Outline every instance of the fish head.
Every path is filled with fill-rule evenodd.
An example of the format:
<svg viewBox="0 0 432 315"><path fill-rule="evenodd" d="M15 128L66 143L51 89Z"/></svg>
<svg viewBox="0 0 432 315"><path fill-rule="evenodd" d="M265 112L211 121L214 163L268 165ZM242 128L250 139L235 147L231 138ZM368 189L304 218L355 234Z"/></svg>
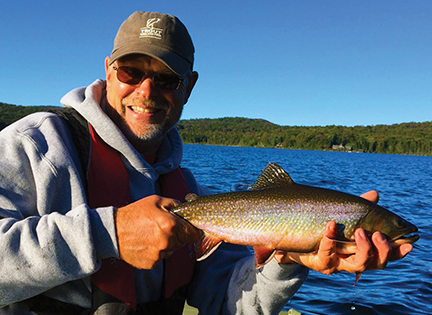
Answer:
<svg viewBox="0 0 432 315"><path fill-rule="evenodd" d="M408 236L408 234L414 233L418 231L418 228L413 224L394 213L375 204L372 204L370 210L361 223L359 227L363 228L368 234L372 234L377 231L382 232L393 247L408 243L413 243L419 239L419 235L412 235Z"/></svg>

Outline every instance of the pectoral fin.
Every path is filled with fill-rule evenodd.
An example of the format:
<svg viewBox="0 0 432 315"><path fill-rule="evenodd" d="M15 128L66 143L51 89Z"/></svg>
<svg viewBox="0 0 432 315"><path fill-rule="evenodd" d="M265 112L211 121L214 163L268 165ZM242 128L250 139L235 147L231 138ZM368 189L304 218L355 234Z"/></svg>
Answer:
<svg viewBox="0 0 432 315"><path fill-rule="evenodd" d="M256 259L256 269L260 268L269 262L273 257L276 251L276 249L265 247L261 247L255 246L257 247L253 247Z"/></svg>
<svg viewBox="0 0 432 315"><path fill-rule="evenodd" d="M211 235L205 232L203 232L203 234L199 241L195 244L195 248L197 260L200 261L205 259L209 256L219 247L222 242L222 240Z"/></svg>

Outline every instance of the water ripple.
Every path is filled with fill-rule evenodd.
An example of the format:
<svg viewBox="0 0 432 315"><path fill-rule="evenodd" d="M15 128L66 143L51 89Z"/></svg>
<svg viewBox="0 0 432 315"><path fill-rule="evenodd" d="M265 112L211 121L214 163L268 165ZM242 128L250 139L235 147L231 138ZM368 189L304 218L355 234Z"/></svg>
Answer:
<svg viewBox="0 0 432 315"><path fill-rule="evenodd" d="M379 192L381 205L402 216L418 226L421 238L414 246L414 251L401 261L390 262L385 270L365 272L357 285L353 287L355 275L344 273L327 276L312 271L308 279L289 303L285 309L293 308L305 314L377 314L381 315L386 314L432 314L432 260L431 256L432 248L432 157L405 156L378 154L352 154L341 152L328 152L293 150L192 145L186 145L184 150L185 158L183 165L191 169L200 183L208 187L215 193L227 192L238 187L244 188L252 184L268 162L275 162L281 165L291 176L295 182L339 190L358 195L373 189Z"/></svg>

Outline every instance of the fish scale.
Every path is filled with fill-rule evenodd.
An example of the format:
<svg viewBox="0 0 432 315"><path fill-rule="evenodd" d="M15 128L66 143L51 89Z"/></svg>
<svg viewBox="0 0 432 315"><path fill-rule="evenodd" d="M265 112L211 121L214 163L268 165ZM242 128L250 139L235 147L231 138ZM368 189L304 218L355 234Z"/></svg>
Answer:
<svg viewBox="0 0 432 315"><path fill-rule="evenodd" d="M198 198L200 202L192 203L180 213L176 212L187 220L205 230L224 230L226 241L248 245L250 239L257 235L272 235L279 243L281 238L286 238L291 242L293 238L310 239L311 245L307 246L307 250L312 251L315 247L316 241L320 239L327 222L333 220L344 226L344 238L352 240L355 229L368 208L352 209L356 206L346 204L342 207L340 203L330 203L323 206L321 203L301 203L297 200L300 196L288 202L279 190L284 190L279 188L265 192L271 195L260 199L262 191L251 191L235 193L220 194L212 207L204 206L208 203L207 199L211 200L212 196ZM316 212L319 207L322 212Z"/></svg>

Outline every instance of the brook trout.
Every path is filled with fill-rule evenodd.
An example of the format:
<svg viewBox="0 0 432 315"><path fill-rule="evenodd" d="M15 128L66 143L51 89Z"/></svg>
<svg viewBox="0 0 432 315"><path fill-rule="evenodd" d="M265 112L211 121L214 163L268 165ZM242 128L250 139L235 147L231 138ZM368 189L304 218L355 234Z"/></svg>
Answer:
<svg viewBox="0 0 432 315"><path fill-rule="evenodd" d="M198 260L206 259L223 241L230 243L254 247L258 267L266 263L273 255L276 250L307 253L315 251L324 234L326 224L330 221L335 221L339 232L338 241L352 244L354 240L354 233L357 228L363 228L368 235L378 230L385 235L389 242L395 246L405 243L412 243L418 240L420 236L403 237L417 231L417 227L390 211L361 197L333 190L298 184L294 183L289 174L276 164L270 162L259 176L249 191L233 192L199 197L193 194L187 195L188 202L179 205L171 210L203 231L203 235L196 247Z"/></svg>

